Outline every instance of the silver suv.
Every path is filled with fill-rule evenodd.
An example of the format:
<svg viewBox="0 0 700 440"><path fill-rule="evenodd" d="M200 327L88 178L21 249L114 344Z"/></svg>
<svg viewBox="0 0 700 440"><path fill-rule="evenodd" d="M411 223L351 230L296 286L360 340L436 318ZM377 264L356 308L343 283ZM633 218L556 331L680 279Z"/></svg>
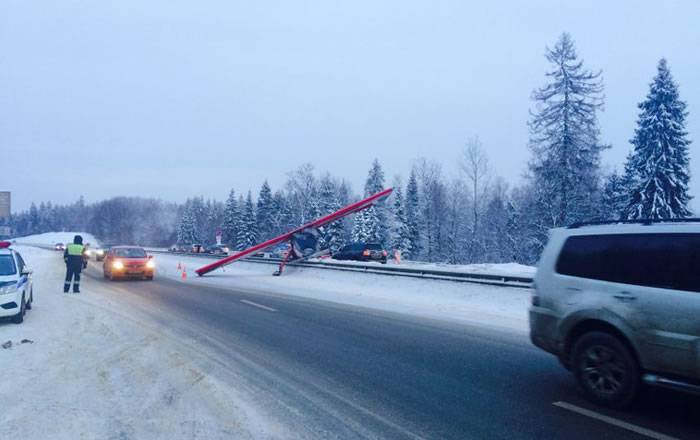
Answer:
<svg viewBox="0 0 700 440"><path fill-rule="evenodd" d="M594 401L611 406L624 406L631 403L642 384L646 384L700 393L700 218L685 221L596 224L585 224L552 230L537 271L530 313L530 337L535 345L557 356L565 367L572 371L584 393Z"/></svg>

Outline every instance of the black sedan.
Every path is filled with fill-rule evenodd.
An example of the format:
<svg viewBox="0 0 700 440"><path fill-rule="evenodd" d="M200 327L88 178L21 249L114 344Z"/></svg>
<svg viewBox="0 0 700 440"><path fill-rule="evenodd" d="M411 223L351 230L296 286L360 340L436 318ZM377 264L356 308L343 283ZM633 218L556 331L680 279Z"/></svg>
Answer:
<svg viewBox="0 0 700 440"><path fill-rule="evenodd" d="M332 255L332 258L338 260L372 261L380 262L384 265L387 261L388 252L379 244L373 243L353 243L343 247L337 252Z"/></svg>

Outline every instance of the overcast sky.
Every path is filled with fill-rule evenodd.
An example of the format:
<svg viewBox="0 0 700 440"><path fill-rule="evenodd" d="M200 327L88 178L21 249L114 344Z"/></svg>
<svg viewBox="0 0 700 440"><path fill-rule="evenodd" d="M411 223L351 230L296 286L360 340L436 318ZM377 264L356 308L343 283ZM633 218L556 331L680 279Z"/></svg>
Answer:
<svg viewBox="0 0 700 440"><path fill-rule="evenodd" d="M563 31L570 32L587 67L603 71L607 107L600 116L602 139L614 147L605 153L605 165L619 168L630 147L639 101L644 98L660 57L666 57L689 110L688 129L691 138L692 194L700 198L700 44L700 1L614 1L568 2L538 1L433 1L261 2L148 0L90 1L57 1L3 0L0 17L0 190L12 190L14 210L26 209L31 201L71 202L83 194L89 202L117 195L155 196L177 201L196 195L224 199L231 186L238 191L257 190L266 177L275 188L283 184L287 172L305 162L350 181L358 193L373 158L379 158L389 179L396 174L406 175L418 156L442 162L446 175L457 174L455 162L468 137L478 134L489 153L495 172L513 184L519 183L529 157L527 121L532 89L545 84L545 46L552 46Z"/></svg>

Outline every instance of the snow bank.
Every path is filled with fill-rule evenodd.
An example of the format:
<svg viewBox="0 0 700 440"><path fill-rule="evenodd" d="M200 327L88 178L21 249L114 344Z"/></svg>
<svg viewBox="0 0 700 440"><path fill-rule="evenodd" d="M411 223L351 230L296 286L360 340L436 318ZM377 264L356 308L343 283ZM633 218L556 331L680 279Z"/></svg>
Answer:
<svg viewBox="0 0 700 440"><path fill-rule="evenodd" d="M341 261L330 259L314 259L315 262L363 266L376 266L379 268L386 266L430 270L440 270L454 272L474 274L489 274L507 276L511 276L534 277L536 270L535 266L524 265L517 263L492 263L461 265L455 265L444 263L428 263L403 260L400 264L396 264L394 260L389 260L386 265L376 262Z"/></svg>
<svg viewBox="0 0 700 440"><path fill-rule="evenodd" d="M98 240L91 234L82 232L48 232L46 233L14 238L18 244L26 244L46 246L52 246L58 243L72 243L75 235L81 235L83 238L83 243L89 243L93 246L98 246L99 244Z"/></svg>
<svg viewBox="0 0 700 440"><path fill-rule="evenodd" d="M140 319L136 311L124 309L124 303L110 303L109 297L120 294L107 289L93 293L86 285L80 295L62 294L63 261L55 252L19 245L18 249L34 272L34 306L20 326L0 320L0 344L12 341L12 348L0 350L0 365L6 377L0 383L0 439L99 439L116 438L172 439L285 438L269 431L279 429L249 404L251 400L210 374L211 368L201 366L199 349L152 326L152 320ZM51 241L60 240L60 236L49 235Z"/></svg>
<svg viewBox="0 0 700 440"><path fill-rule="evenodd" d="M184 265L188 277L182 282L221 285L241 289L277 292L281 295L292 295L425 317L491 326L522 332L528 331L528 310L530 299L530 289L488 286L450 281L429 280L392 276L288 266L283 276L279 277L270 276L277 266L257 263L237 262L202 277L197 276L194 271L212 260L188 256L164 254L156 254L155 258L157 265L157 276L165 276L182 280L181 272L177 268L179 264Z"/></svg>

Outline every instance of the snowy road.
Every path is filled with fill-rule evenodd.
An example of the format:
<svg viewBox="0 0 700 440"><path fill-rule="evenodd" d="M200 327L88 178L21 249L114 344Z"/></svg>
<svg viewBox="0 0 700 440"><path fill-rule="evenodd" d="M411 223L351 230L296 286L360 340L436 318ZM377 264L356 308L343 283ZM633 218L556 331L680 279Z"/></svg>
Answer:
<svg viewBox="0 0 700 440"><path fill-rule="evenodd" d="M29 359L33 362L45 361L50 378L33 369L40 382L27 381L28 391L52 403L49 408L38 403L33 410L50 411L50 427L35 417L23 418L18 410L32 405L30 396L15 397L9 384L0 385L2 402L11 395L17 403L13 410L0 416L0 433L20 434L24 422L33 421L29 438L38 438L50 428L61 427L76 413L110 421L102 423L80 418L72 433L96 433L125 438L398 438L453 439L482 438L648 438L660 433L679 438L698 438L700 409L697 399L655 391L636 410L622 414L593 407L577 397L572 378L549 356L531 346L519 320L513 318L508 307L493 310L492 320L506 325L490 326L478 319L436 319L436 308L425 314L413 313L421 305L406 292L409 309L359 306L371 289L347 302L337 292L328 303L313 292L322 284L309 286L307 298L292 278L261 281L255 276L179 281L164 267L165 275L152 282L106 282L93 262L87 273L82 295L76 297L59 295L61 260L54 252L34 251L46 273L36 307L28 316L26 333L21 326L0 323L0 339L53 338L37 327L56 326L54 319L72 320L76 332L75 345ZM41 348L40 342L11 349L12 360ZM470 305L467 297L463 310L484 311L490 304L482 299ZM450 282L431 282L436 297L444 290L449 298ZM586 408L611 419L594 418L570 408ZM53 391L52 384L67 381L76 389ZM89 346L103 346L103 351L79 349L82 340ZM75 313L46 309L68 304ZM60 368L51 367L52 355L66 364ZM484 288L488 298L499 293L493 288ZM84 377L74 377L82 365L85 369ZM287 282L293 295L282 293ZM630 427L650 430L635 434ZM80 404L83 395L92 402ZM101 328L103 333L85 335ZM329 293L338 287L327 285ZM3 360L11 354L0 352Z"/></svg>

